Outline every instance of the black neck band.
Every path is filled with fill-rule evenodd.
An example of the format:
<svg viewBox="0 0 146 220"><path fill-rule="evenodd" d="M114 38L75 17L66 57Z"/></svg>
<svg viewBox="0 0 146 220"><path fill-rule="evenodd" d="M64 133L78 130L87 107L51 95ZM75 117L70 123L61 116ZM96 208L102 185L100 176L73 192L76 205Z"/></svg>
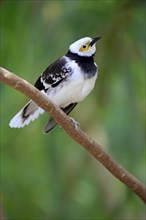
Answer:
<svg viewBox="0 0 146 220"><path fill-rule="evenodd" d="M94 62L93 57L95 55L89 56L91 57L85 56L81 56L75 53L73 53L69 50L66 55L68 57L73 60L77 61L78 62Z"/></svg>

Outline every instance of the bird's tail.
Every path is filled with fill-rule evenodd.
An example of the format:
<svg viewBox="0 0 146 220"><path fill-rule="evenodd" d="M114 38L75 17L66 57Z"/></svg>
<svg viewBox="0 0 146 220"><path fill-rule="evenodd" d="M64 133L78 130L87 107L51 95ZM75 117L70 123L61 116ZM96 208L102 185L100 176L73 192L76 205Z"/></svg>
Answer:
<svg viewBox="0 0 146 220"><path fill-rule="evenodd" d="M57 122L51 117L46 125L44 129L44 133L47 133L53 129L57 124ZM60 108L68 115L70 113L77 104L78 103L71 103L71 104L65 107L66 108Z"/></svg>
<svg viewBox="0 0 146 220"><path fill-rule="evenodd" d="M39 118L37 117L45 111L41 108L31 100L23 107L24 108L20 110L11 120L9 124L10 127L13 128L20 128L24 127L24 126L29 124L30 122L36 120L34 119Z"/></svg>

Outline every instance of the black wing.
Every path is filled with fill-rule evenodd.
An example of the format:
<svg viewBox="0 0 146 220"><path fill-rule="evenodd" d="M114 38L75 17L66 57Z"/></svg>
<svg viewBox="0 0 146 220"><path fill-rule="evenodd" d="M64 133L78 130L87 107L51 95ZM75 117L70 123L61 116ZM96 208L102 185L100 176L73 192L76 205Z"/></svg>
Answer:
<svg viewBox="0 0 146 220"><path fill-rule="evenodd" d="M40 90L48 90L50 86L51 87L55 87L63 81L67 76L71 74L71 68L66 66L67 62L65 58L66 57L62 57L56 61L49 66L38 79L35 84L34 86Z"/></svg>
<svg viewBox="0 0 146 220"><path fill-rule="evenodd" d="M50 131L57 125L56 121L52 118L50 118L44 129L44 133L48 133ZM73 103L64 108L60 108L68 115L70 113L77 104L78 103Z"/></svg>

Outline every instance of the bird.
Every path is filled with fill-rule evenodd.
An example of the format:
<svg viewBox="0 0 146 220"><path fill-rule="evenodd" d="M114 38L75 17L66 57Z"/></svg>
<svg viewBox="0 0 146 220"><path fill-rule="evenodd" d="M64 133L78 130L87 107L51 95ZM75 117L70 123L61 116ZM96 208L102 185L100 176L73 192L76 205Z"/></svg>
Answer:
<svg viewBox="0 0 146 220"><path fill-rule="evenodd" d="M67 53L49 65L37 80L34 86L43 93L47 95L49 99L59 106L62 110L64 112L68 115L75 107L79 102L83 101L94 88L98 73L98 67L94 60L94 56L96 52L96 42L101 39L101 35L93 38L89 37L84 37L76 41L69 46ZM22 128L27 125L32 121L38 118L38 116L45 111L37 105L34 101L30 100L11 120L9 124L10 128ZM55 120L51 116L49 120L44 128L44 133L47 133L53 129L57 124Z"/></svg>

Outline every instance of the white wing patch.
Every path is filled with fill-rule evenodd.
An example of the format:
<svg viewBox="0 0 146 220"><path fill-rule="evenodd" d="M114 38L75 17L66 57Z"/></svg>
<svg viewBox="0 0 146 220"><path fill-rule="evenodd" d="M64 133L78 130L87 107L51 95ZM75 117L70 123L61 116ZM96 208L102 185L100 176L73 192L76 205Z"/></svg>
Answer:
<svg viewBox="0 0 146 220"><path fill-rule="evenodd" d="M42 75L40 79L41 81L41 82L45 88L45 89L49 89L51 86L54 87L55 87L55 84L58 84L59 80L60 82L64 79L70 75L71 75L72 71L72 69L67 62L69 61L69 59L65 57L63 58L66 60L66 64L64 65L60 68L55 70L55 72L53 69L54 72L49 72L48 75L46 71L45 73L47 74ZM51 69L49 70L51 71Z"/></svg>

